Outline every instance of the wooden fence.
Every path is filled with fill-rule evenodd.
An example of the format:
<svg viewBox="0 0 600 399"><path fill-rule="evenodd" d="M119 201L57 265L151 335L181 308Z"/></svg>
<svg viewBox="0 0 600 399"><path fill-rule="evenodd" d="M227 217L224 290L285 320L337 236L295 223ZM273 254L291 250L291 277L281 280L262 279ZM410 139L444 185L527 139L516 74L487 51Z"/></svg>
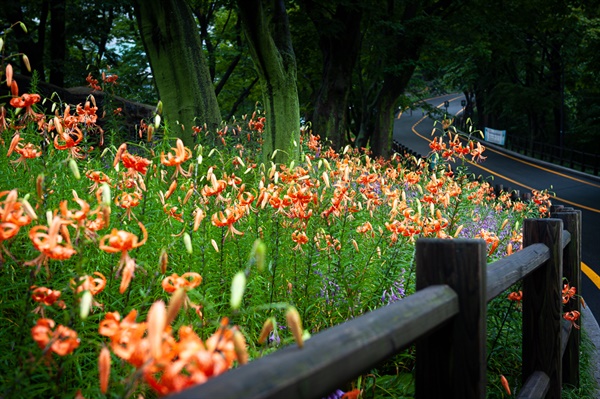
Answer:
<svg viewBox="0 0 600 399"><path fill-rule="evenodd" d="M417 292L399 301L318 333L307 341L302 349L292 345L214 378L205 383L171 396L172 399L197 398L322 398L416 342L416 398L486 398L486 304L522 279L523 300L522 373L524 384L517 398L561 398L562 383L578 386L580 332L562 317L564 311L580 310L579 300L562 305L563 277L579 289L581 281L580 258L581 212L562 207L551 214L551 218L525 220L523 228L524 249L491 264L486 264L486 245L483 240L463 239L419 239L416 244Z"/></svg>

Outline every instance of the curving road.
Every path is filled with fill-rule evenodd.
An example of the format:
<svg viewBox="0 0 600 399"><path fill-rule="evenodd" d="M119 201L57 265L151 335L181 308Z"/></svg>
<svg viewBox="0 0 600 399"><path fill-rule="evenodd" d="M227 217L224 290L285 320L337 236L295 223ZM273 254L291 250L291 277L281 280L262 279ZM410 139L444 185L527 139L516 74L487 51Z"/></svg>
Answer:
<svg viewBox="0 0 600 399"><path fill-rule="evenodd" d="M528 158L492 145L486 145L484 156L488 157L482 164L468 163L471 172L493 180L492 184L502 184L505 189L520 190L522 194L533 189L541 190L546 189L554 193L552 203L573 207L582 211L582 286L578 289L597 320L600 320L600 238L600 178ZM429 143L433 138L432 133L434 121L419 109L398 114L394 127L394 139L414 151L425 156L430 152ZM453 94L428 99L428 103L445 111L444 102L449 101L447 111L450 116L462 113L461 101L465 98L461 95Z"/></svg>

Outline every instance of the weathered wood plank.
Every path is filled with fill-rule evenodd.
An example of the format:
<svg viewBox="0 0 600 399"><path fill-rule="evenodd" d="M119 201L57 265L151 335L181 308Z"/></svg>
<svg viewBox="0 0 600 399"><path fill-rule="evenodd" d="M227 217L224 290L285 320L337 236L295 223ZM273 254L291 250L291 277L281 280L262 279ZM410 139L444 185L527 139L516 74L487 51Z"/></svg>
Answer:
<svg viewBox="0 0 600 399"><path fill-rule="evenodd" d="M550 382L549 378L544 372L540 371L536 371L530 375L530 376L524 384L517 397L517 399L544 399L548 391Z"/></svg>
<svg viewBox="0 0 600 399"><path fill-rule="evenodd" d="M438 239L418 239L416 245L417 289L437 284L447 284L457 292L461 311L451 322L425 337L417 341L416 380L416 396L424 398L435 398L448 397L466 399L485 399L486 361L486 313L487 309L486 294L486 241L459 239L452 240Z"/></svg>
<svg viewBox="0 0 600 399"><path fill-rule="evenodd" d="M253 361L248 365L237 368L207 382L171 396L170 399L203 398L235 398L270 399L319 398L327 395L339 387L410 345L419 337L446 322L457 314L459 307L456 293L450 287L438 285L422 290L399 301L318 333L305 342L304 348L290 346Z"/></svg>
<svg viewBox="0 0 600 399"><path fill-rule="evenodd" d="M539 243L526 247L510 256L492 263L487 266L487 301L489 302L511 286L539 267L550 258L550 251L546 245Z"/></svg>
<svg viewBox="0 0 600 399"><path fill-rule="evenodd" d="M550 383L547 399L560 399L562 385L561 358L562 282L562 272L563 251L562 246L563 222L559 219L526 219L524 223L523 243L525 247L535 243L543 243L548 246L551 255L549 260L541 267L532 272L523 279L522 375L527 377L536 371L544 371L550 378Z"/></svg>
<svg viewBox="0 0 600 399"><path fill-rule="evenodd" d="M563 362L564 360L564 356L569 340L570 335L573 334L576 329L574 329L572 323L564 319L561 322L561 332L562 338L561 345L561 355L563 358ZM564 379L564 373L565 371L563 367L563 369L563 381Z"/></svg>
<svg viewBox="0 0 600 399"><path fill-rule="evenodd" d="M582 282L581 271L581 210L576 210L565 211L561 210L551 216L563 220L564 229L569 233L570 240L568 245L564 246L563 263L563 277L570 286L577 288L577 294L581 295ZM578 387L580 382L580 357L581 331L578 329L572 329L571 333L568 337L568 341L563 342L562 375L562 382L573 386ZM563 312L576 311L581 313L581 304L578 298L573 298L563 305Z"/></svg>

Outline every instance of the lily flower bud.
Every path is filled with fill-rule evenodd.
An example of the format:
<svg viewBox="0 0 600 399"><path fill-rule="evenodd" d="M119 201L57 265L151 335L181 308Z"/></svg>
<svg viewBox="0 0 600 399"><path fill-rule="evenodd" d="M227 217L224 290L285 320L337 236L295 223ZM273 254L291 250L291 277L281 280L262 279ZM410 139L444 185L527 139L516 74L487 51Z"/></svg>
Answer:
<svg viewBox="0 0 600 399"><path fill-rule="evenodd" d="M276 327L276 322L274 318L270 316L264 323L259 336L258 341L259 344L263 344L266 340L269 335Z"/></svg>
<svg viewBox="0 0 600 399"><path fill-rule="evenodd" d="M241 306L242 300L246 285L246 277L244 272L240 270L234 277L232 281L231 290L230 304L233 310L237 310Z"/></svg>
<svg viewBox="0 0 600 399"><path fill-rule="evenodd" d="M302 324L300 316L296 308L294 307L289 307L286 312L286 320L289 328L293 335L296 342L301 349L303 346L303 335Z"/></svg>

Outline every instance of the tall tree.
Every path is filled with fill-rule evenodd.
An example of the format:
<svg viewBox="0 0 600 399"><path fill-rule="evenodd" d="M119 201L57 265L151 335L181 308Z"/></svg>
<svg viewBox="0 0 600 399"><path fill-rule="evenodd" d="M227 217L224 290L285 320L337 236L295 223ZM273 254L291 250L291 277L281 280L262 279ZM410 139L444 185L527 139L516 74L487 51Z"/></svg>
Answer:
<svg viewBox="0 0 600 399"><path fill-rule="evenodd" d="M311 120L313 132L330 141L333 148L339 149L347 143L345 138L348 127L348 99L352 86L352 75L360 50L361 28L361 17L365 11L364 2L359 0L345 1L325 1L304 0L300 2L312 22L318 36L318 43L322 58L322 69L320 83L314 102L314 109Z"/></svg>
<svg viewBox="0 0 600 399"><path fill-rule="evenodd" d="M268 162L276 150L275 162L281 162L297 159L299 154L300 122L299 105L297 85L297 74L296 59L292 44L287 13L284 0L237 0L239 13L255 66L258 73L263 95L263 99L266 118L266 129L263 135L263 159Z"/></svg>
<svg viewBox="0 0 600 399"><path fill-rule="evenodd" d="M377 156L387 156L391 153L394 116L397 110L397 104L415 70L423 46L432 30L441 27L436 23L451 11L449 0L434 0L418 2L401 0L387 0L371 13L368 31L364 45L369 54L367 58L368 66L363 68L378 71L374 76L375 81L371 83L362 82L364 95L372 96L371 100L364 98L360 99L363 111L360 122L359 134L356 140L357 147L365 147L369 141L372 152Z"/></svg>
<svg viewBox="0 0 600 399"><path fill-rule="evenodd" d="M189 146L194 144L192 126L207 124L210 131L214 129L221 123L221 116L210 75L203 53L202 45L196 23L189 6L185 0L133 0L134 7L140 32L150 63L160 98L163 103L164 116L178 136Z"/></svg>

